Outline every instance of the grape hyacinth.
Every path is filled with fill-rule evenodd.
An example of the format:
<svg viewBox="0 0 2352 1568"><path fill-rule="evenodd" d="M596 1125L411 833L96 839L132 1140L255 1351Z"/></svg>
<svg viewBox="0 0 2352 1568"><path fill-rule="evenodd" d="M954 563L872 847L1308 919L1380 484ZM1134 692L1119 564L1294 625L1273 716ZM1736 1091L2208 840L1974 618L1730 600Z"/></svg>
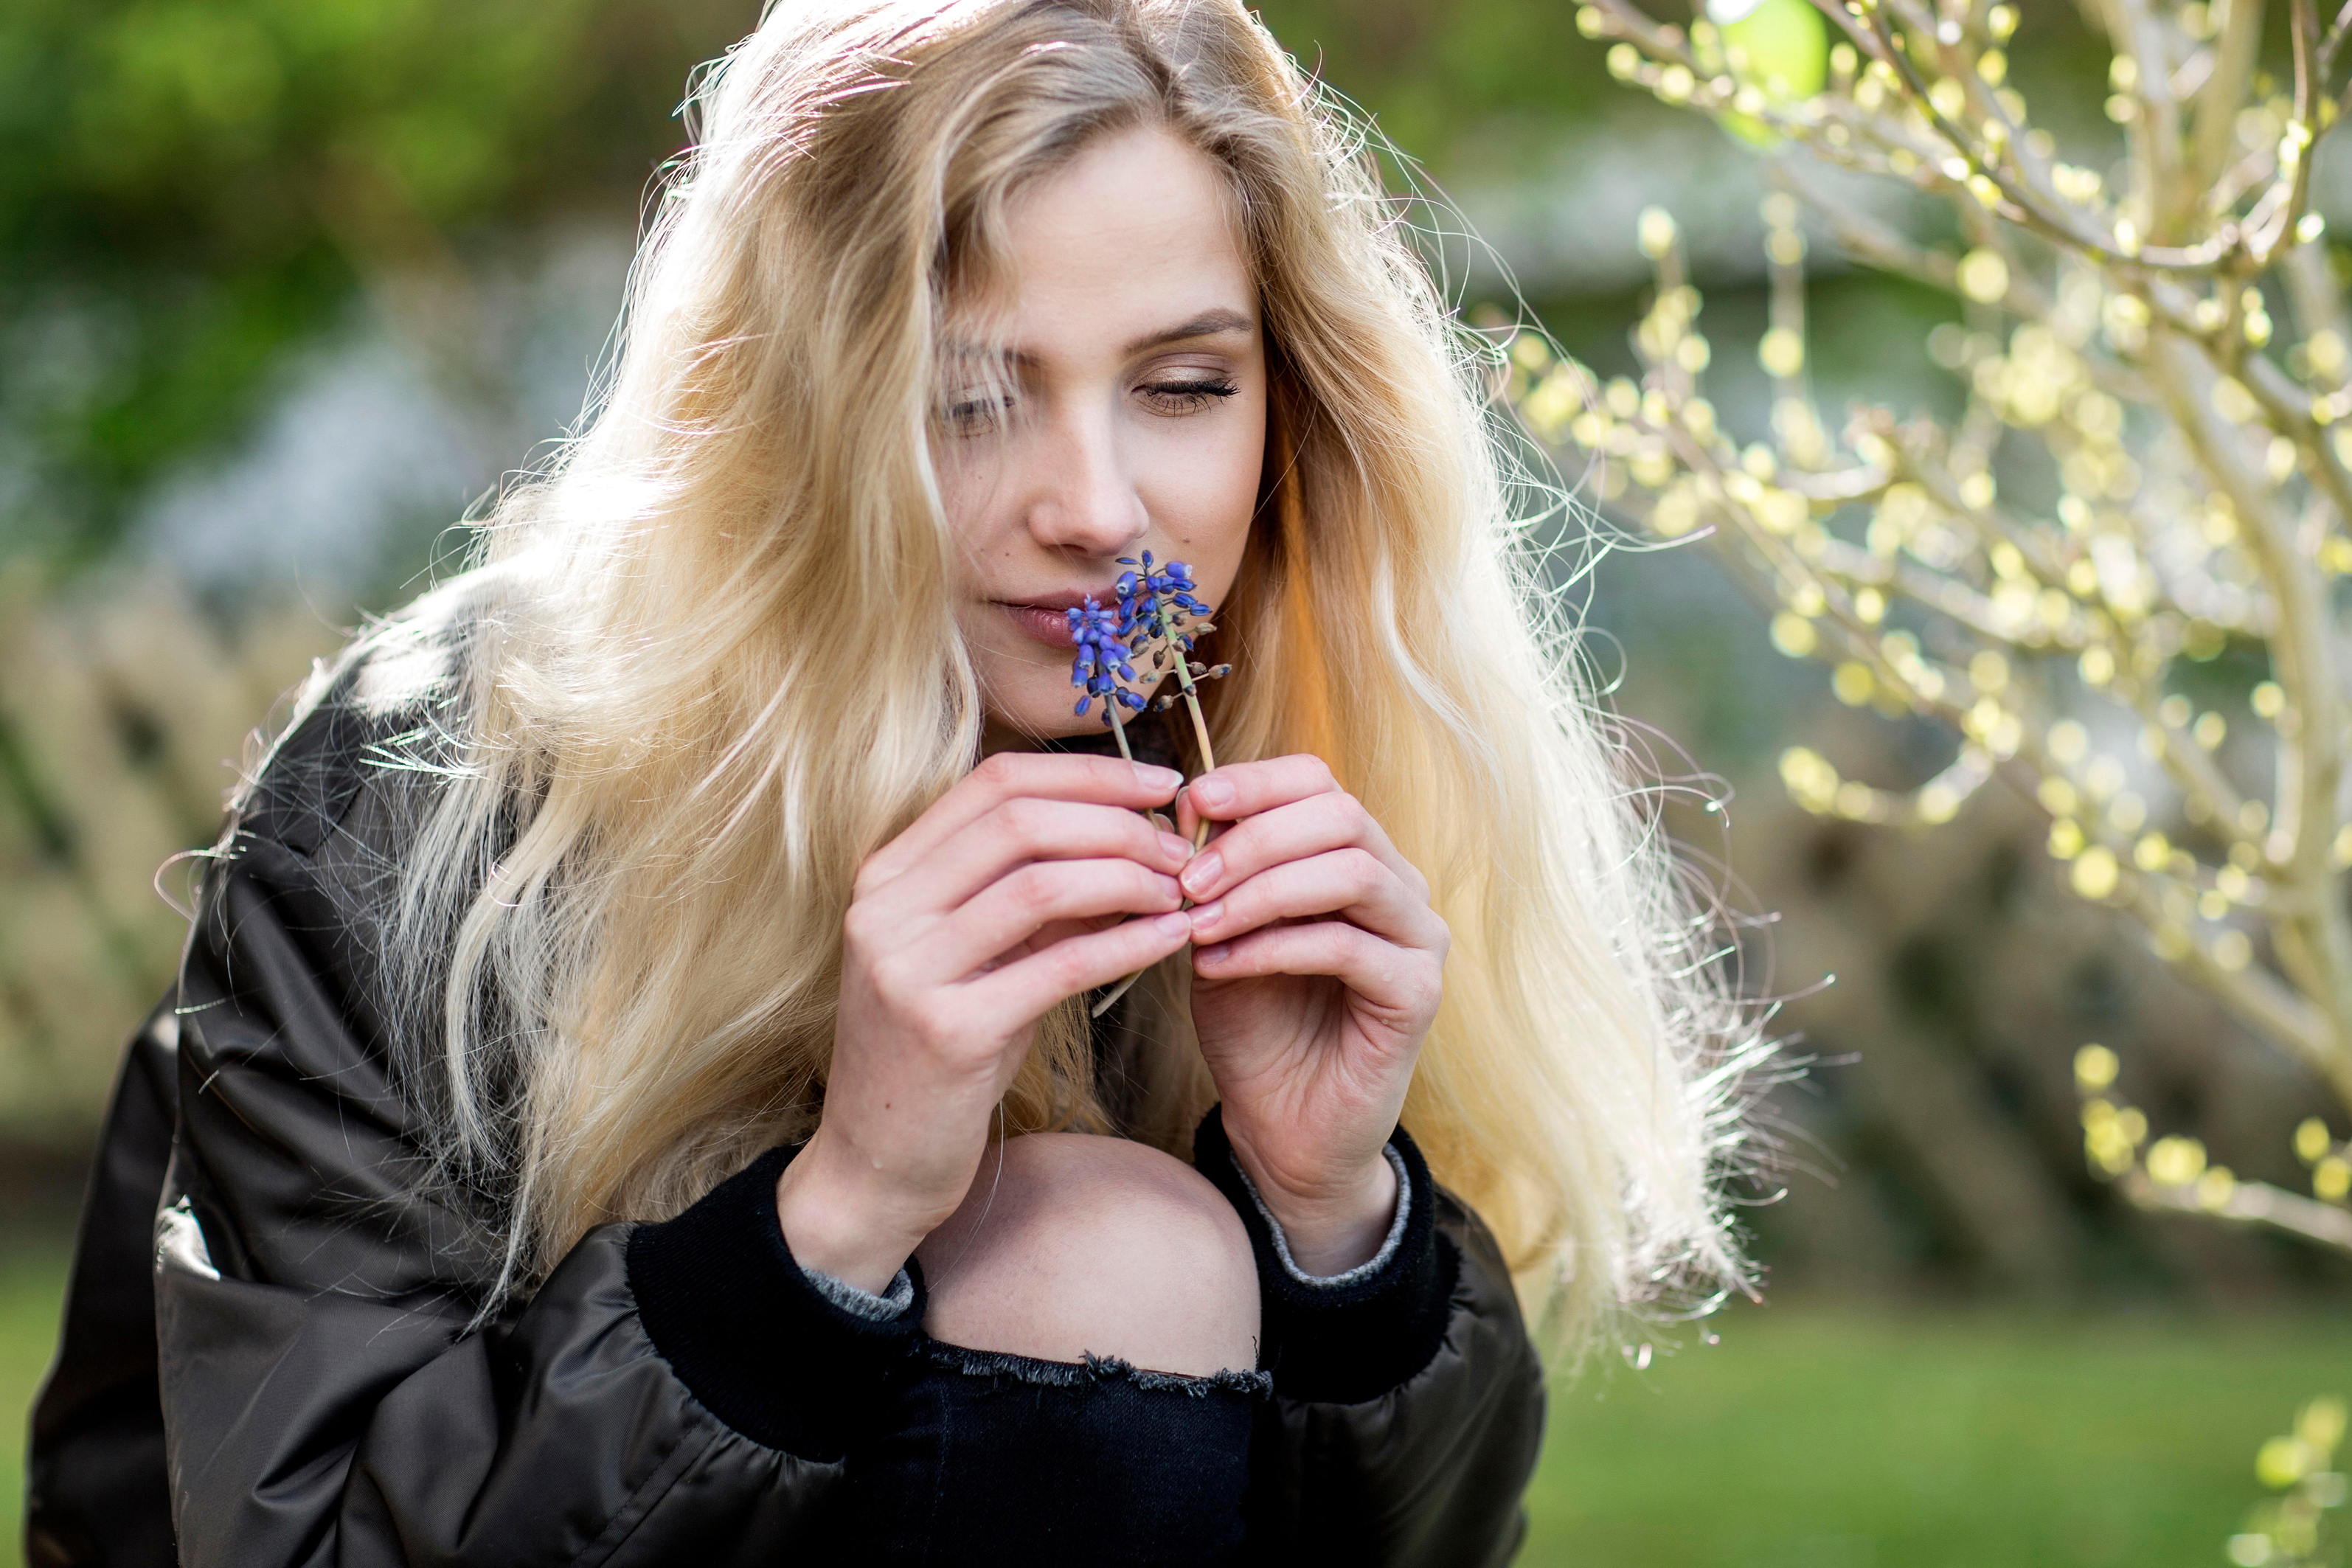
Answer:
<svg viewBox="0 0 2352 1568"><path fill-rule="evenodd" d="M1076 648L1071 682L1084 690L1073 711L1084 716L1097 697L1103 699L1103 722L1115 730L1122 754L1131 758L1125 738L1120 709L1141 710L1146 699L1118 682L1138 679L1124 644L1125 618L1105 609L1091 596L1082 605L1066 611Z"/></svg>
<svg viewBox="0 0 2352 1568"><path fill-rule="evenodd" d="M1148 694L1172 668L1180 691L1153 700L1163 712L1181 699L1192 721L1203 772L1215 769L1214 752L1198 700L1197 680L1221 678L1231 672L1229 663L1208 667L1191 658L1197 639L1216 630L1187 563L1172 561L1160 565L1149 551L1139 558L1119 558L1118 564L1130 568L1117 579L1118 610L1115 616L1092 599L1067 612L1076 647L1072 682L1086 689L1075 710L1083 715L1097 695L1104 699L1103 721L1113 729L1122 754L1130 757L1121 710L1142 710L1148 698L1118 683L1137 680ZM1140 977L1129 975L1097 1002L1092 1011L1098 1017ZM1195 849L1204 845L1210 825L1203 818L1195 828Z"/></svg>
<svg viewBox="0 0 2352 1568"><path fill-rule="evenodd" d="M1172 661L1181 693L1158 698L1158 706L1165 710L1180 699L1186 704L1200 748L1204 772L1214 768L1213 752L1198 703L1195 679L1218 679L1230 672L1231 665L1205 666L1191 658L1196 639L1217 629L1207 618L1212 610L1195 595L1196 584L1187 563L1171 561L1156 570L1152 554L1146 551L1139 559L1119 558L1118 563L1134 569L1121 574L1117 584L1127 649L1133 662L1150 661L1150 679L1154 686Z"/></svg>

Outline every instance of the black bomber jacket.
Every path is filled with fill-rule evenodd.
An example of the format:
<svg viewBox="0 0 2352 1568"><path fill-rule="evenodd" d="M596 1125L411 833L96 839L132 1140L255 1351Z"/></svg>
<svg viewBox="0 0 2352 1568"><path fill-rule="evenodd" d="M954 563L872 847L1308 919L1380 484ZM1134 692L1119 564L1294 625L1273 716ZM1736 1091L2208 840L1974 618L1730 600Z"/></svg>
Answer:
<svg viewBox="0 0 2352 1568"><path fill-rule="evenodd" d="M498 1260L466 1217L417 1194L423 1113L400 1091L366 954L394 812L383 771L365 765L376 723L332 694L283 742L204 880L178 987L130 1043L81 1219L58 1358L34 1413L26 1528L33 1568L237 1568L681 1564L709 1568L821 1561L825 1512L921 1314L879 1322L846 1312L818 1290L788 1255L772 1202L777 1153L670 1220L593 1229L527 1299L467 1333ZM1401 1131L1412 1195L1403 1242L1376 1273L1340 1289L1304 1289L1281 1268L1213 1111L1195 1140L1195 1163L1234 1202L1256 1247L1264 1293L1261 1365L1274 1381L1253 1433L1247 1519L1253 1561L1485 1566L1508 1561L1524 1529L1518 1501L1541 1439L1543 1377L1495 1242L1475 1214L1438 1187Z"/></svg>

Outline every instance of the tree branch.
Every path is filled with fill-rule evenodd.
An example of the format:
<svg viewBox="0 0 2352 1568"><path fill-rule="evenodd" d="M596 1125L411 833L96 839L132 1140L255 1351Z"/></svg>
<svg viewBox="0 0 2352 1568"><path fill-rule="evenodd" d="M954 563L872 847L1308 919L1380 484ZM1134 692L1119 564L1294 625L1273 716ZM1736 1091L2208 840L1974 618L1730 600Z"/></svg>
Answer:
<svg viewBox="0 0 2352 1568"><path fill-rule="evenodd" d="M2279 1231L2352 1255L2352 1212L2309 1199L2264 1183L2234 1181L2226 1198L2213 1205L2200 1200L2196 1185L2168 1186L2158 1184L2137 1169L2117 1184L2135 1205L2149 1211L2191 1214Z"/></svg>

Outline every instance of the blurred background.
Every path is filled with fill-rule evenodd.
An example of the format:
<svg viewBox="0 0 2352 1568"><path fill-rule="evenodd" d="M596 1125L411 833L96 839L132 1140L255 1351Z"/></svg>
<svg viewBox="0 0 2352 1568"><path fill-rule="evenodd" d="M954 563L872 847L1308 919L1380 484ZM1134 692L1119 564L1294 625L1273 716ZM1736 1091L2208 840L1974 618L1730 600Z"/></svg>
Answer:
<svg viewBox="0 0 2352 1568"><path fill-rule="evenodd" d="M359 616L401 603L459 547L453 521L573 418L614 315L647 184L683 140L674 111L688 73L757 20L753 0L17 0L0 13L0 1565L15 1562L23 1415L48 1356L79 1192L122 1037L167 984L180 941L181 852L208 841L247 734ZM2274 1237L2136 1211L2084 1173L2072 1058L2092 1039L2125 1053L2139 1104L2245 1174L2300 1184L2287 1131L2327 1106L2304 1069L2240 1030L2049 875L2040 816L1993 788L1927 837L1808 816L1787 803L1773 765L1796 742L1901 771L1919 735L1833 701L1820 668L1773 656L1759 610L1698 551L1614 549L1582 580L1599 667L1666 773L1730 799L1728 811L1677 817L1753 928L1751 984L1789 1000L1775 1026L1813 1066L1769 1103L1785 1165L1748 1213L1768 1302L1660 1334L1559 1390L1527 1562L1677 1564L2210 1563L2258 1491L2252 1455L2309 1394L2352 1386L2351 1267ZM1625 338L1649 279L1635 217L1654 204L1682 219L1718 342L1752 342L1764 322L1761 184L1752 148L1614 82L1561 0L1265 0L1276 34L1412 153L1475 232L1432 237L1460 303L1531 314L1603 375L1635 366ZM1815 382L1931 407L1955 401L1926 348L1944 300L1837 264L1823 247L1812 280ZM2012 68L2039 104L2098 103L2107 55L2056 5L2030 7ZM1763 374L1725 363L1717 384L1729 423L1763 406Z"/></svg>

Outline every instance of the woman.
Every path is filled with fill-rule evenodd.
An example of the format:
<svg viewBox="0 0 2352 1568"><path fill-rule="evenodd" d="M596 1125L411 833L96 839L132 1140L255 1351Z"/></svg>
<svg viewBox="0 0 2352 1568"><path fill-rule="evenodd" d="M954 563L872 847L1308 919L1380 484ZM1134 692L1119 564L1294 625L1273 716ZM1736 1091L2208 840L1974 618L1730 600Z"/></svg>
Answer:
<svg viewBox="0 0 2352 1568"><path fill-rule="evenodd" d="M1513 1549L1543 1400L1513 1275L1573 1345L1627 1301L1740 1279L1719 1203L1734 1021L1525 581L1476 386L1431 288L1328 109L1235 0L788 0L699 85L700 132L640 256L617 364L586 433L488 520L478 566L375 628L317 677L241 798L206 874L178 994L132 1049L92 1194L59 1365L36 1419L33 1562L181 1563L894 1561L1502 1563ZM1186 730L1138 721L1131 764L1072 703L1067 610L1145 552L1190 562L1234 671L1206 700L1223 767L1202 774ZM1137 969L1147 978L1096 1026L1087 1002Z"/></svg>

